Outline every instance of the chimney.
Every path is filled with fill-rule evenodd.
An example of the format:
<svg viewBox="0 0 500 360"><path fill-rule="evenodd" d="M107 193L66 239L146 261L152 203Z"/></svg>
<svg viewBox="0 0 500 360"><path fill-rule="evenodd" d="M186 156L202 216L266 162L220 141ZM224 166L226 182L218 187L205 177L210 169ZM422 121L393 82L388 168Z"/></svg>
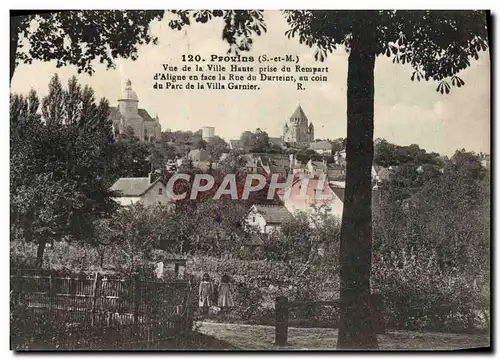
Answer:
<svg viewBox="0 0 500 360"><path fill-rule="evenodd" d="M155 179L154 173L152 170L149 174L149 183L151 184L153 183Z"/></svg>

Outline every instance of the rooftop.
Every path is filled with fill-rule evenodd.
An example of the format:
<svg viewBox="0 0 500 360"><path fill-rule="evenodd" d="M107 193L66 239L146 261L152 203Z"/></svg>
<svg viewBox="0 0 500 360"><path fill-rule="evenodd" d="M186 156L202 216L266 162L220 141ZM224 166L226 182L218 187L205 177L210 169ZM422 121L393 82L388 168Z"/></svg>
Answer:
<svg viewBox="0 0 500 360"><path fill-rule="evenodd" d="M265 205L257 204L253 206L256 212L262 215L268 224L280 224L285 222L291 219L292 215L286 207L279 205Z"/></svg>
<svg viewBox="0 0 500 360"><path fill-rule="evenodd" d="M121 178L116 181L111 188L112 191L119 191L121 196L140 196L152 185L149 177L133 177L131 178Z"/></svg>

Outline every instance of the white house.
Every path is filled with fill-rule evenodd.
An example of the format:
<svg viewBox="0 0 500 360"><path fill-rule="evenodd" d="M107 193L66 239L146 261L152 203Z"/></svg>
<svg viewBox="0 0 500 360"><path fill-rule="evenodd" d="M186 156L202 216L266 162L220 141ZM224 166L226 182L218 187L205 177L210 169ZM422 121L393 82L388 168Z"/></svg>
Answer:
<svg viewBox="0 0 500 360"><path fill-rule="evenodd" d="M137 203L141 203L147 206L156 204L173 205L175 201L167 196L166 186L160 177L153 179L153 173L148 177L119 178L111 188L111 190L117 192L118 196L113 199L123 206L127 206Z"/></svg>
<svg viewBox="0 0 500 360"><path fill-rule="evenodd" d="M284 223L292 218L292 214L287 209L287 208L281 205L264 205L256 204L252 206L244 220L244 224L246 228L256 228L261 234L269 234L275 231L280 231L283 224Z"/></svg>
<svg viewBox="0 0 500 360"><path fill-rule="evenodd" d="M343 211L343 202L330 186L327 177L321 178L304 175L297 175L290 189L278 189L278 196L288 210L293 214L300 212L310 213L315 212L317 208L323 206L327 207L330 214L340 219Z"/></svg>

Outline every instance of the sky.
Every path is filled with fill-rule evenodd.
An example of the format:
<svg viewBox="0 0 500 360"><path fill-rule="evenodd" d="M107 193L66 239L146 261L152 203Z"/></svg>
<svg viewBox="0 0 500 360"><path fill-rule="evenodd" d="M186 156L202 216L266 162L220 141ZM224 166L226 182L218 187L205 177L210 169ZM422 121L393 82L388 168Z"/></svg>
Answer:
<svg viewBox="0 0 500 360"><path fill-rule="evenodd" d="M156 72L162 72L162 64L182 65L181 58L182 54L225 55L229 47L221 38L223 23L217 20L202 24L195 23L178 32L168 28L168 20L153 23L150 31L160 39L158 45L144 45L139 50L137 60L116 59L116 69L106 70L105 66L97 63L95 75L78 74L75 67L56 68L55 62L34 62L30 65L19 65L12 80L10 92L27 93L32 87L41 96L46 96L49 80L57 72L64 83L75 74L81 84L92 86L98 98L105 97L115 106L127 79L131 80L133 89L138 95L140 108L144 108L153 116L158 115L163 129L196 131L204 126L215 126L215 134L227 139L237 139L243 131L261 128L271 136L281 136L283 126L299 104L315 128L315 138L331 138L346 137L346 105L347 53L341 49L329 54L324 63L315 62L313 49L299 43L298 39L289 39L283 35L288 27L283 15L277 11L265 11L267 33L255 38L252 48L246 55L256 57L262 54L298 54L302 66L328 66L328 82L308 83L306 91L299 91L290 83L263 83L260 91L161 90L153 89L153 77ZM478 61L471 61L472 66L458 74L466 83L465 87L455 88L447 95L436 92L437 83L411 81L412 69L408 66L393 63L386 57L377 57L375 69L375 136L400 145L417 144L428 151L434 151L444 155L451 155L458 149L490 153L490 65L488 52L483 52Z"/></svg>

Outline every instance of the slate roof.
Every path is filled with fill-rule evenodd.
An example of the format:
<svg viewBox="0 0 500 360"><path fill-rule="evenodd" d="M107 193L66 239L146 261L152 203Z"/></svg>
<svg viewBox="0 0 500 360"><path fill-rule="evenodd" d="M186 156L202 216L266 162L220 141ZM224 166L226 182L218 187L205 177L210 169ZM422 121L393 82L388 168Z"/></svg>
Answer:
<svg viewBox="0 0 500 360"><path fill-rule="evenodd" d="M307 117L304 112L300 105L299 105L293 114L290 118L291 119L299 118L300 119L306 119L307 121Z"/></svg>
<svg viewBox="0 0 500 360"><path fill-rule="evenodd" d="M281 224L289 220L293 217L286 207L278 205L263 205L258 204L254 205L255 211L263 216L267 224Z"/></svg>
<svg viewBox="0 0 500 360"><path fill-rule="evenodd" d="M143 177L139 178L121 178L116 181L111 188L112 191L119 191L121 196L140 196L151 186L159 180L158 178L153 184L150 184L150 180L149 177Z"/></svg>
<svg viewBox="0 0 500 360"><path fill-rule="evenodd" d="M109 108L110 112L110 118L114 120L117 120L121 118L121 114L119 111L118 107L111 107ZM155 121L149 114L145 109L138 109L138 115L145 121L151 121L151 122Z"/></svg>

